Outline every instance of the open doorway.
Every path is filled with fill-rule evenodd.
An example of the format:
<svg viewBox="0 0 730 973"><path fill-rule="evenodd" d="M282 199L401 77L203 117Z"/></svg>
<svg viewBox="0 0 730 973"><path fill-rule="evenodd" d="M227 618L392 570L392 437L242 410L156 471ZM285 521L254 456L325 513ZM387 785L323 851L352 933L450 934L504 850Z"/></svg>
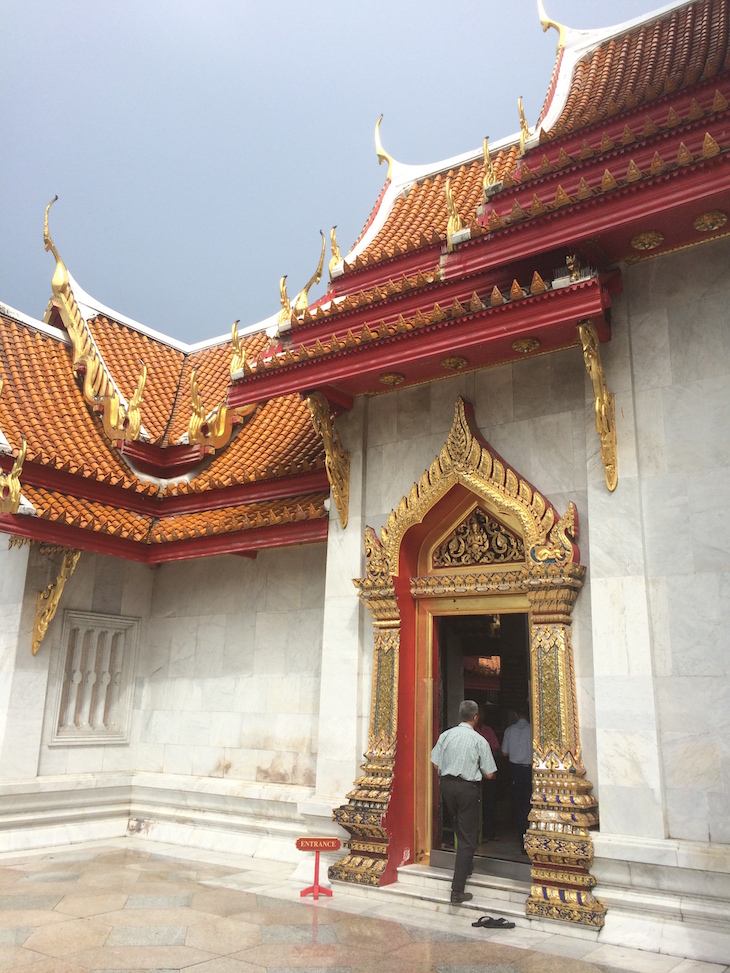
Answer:
<svg viewBox="0 0 730 973"><path fill-rule="evenodd" d="M518 719L515 710L531 698L530 687L529 621L527 613L519 612L497 614L444 615L434 617L433 664L434 695L433 730L434 739L447 728L457 725L459 704L464 699L473 699L479 704L483 725L483 734L492 747L498 772L495 781L484 781L482 785L479 842L474 860L474 871L490 872L501 871L495 864L508 862L504 874L515 874L527 868L528 859L523 847L523 835L519 829L508 760L501 751L504 730ZM453 827L439 798L436 780L434 792L431 864L441 867L452 867L455 855Z"/></svg>

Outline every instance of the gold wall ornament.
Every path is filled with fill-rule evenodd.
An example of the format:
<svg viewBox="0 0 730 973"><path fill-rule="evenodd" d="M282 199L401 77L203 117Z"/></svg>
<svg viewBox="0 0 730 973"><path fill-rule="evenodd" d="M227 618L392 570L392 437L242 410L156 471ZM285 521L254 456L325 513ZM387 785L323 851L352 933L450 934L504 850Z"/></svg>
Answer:
<svg viewBox="0 0 730 973"><path fill-rule="evenodd" d="M325 451L325 464L341 526L346 529L348 519L349 495L350 455L343 447L332 420L329 403L325 395L320 392L312 392L307 397L307 402L315 430L322 440Z"/></svg>
<svg viewBox="0 0 730 973"><path fill-rule="evenodd" d="M566 266L569 272L569 277L571 282L575 282L581 279L581 268L579 259L576 254L571 254L566 257Z"/></svg>
<svg viewBox="0 0 730 973"><path fill-rule="evenodd" d="M26 455L26 440L23 436L18 454L14 461L11 471L7 474L0 472L0 513L17 514L21 499L21 491L20 476Z"/></svg>
<svg viewBox="0 0 730 973"><path fill-rule="evenodd" d="M380 126L384 116L381 114L375 126L375 144L377 157L380 164L387 162L388 166L386 180L391 179L394 160L392 156L384 150L382 143L380 133Z"/></svg>
<svg viewBox="0 0 730 973"><path fill-rule="evenodd" d="M330 235L330 242L332 255L328 265L330 280L333 278L333 272L336 267L341 264L343 259L338 246L336 236L336 225L331 228Z"/></svg>
<svg viewBox="0 0 730 973"><path fill-rule="evenodd" d="M244 370L245 356L245 350L242 345L238 329L239 320L236 320L232 326L231 338L232 356L230 367L230 375L232 381L241 376Z"/></svg>
<svg viewBox="0 0 730 973"><path fill-rule="evenodd" d="M32 644L31 648L33 656L36 655L49 625L54 617L66 582L73 573L80 557L81 551L65 549L60 571L56 579L37 595Z"/></svg>
<svg viewBox="0 0 730 973"><path fill-rule="evenodd" d="M476 507L469 515L432 553L432 567L469 566L497 563L524 562L525 558L524 545L521 538L480 507Z"/></svg>
<svg viewBox="0 0 730 973"><path fill-rule="evenodd" d="M290 324L292 315L292 306L287 293L287 289L286 285L287 275L283 275L280 280L280 300L281 308L277 320L278 325Z"/></svg>
<svg viewBox="0 0 730 973"><path fill-rule="evenodd" d="M530 138L529 128L523 107L522 96L518 97L518 108L520 127L520 156L524 156L526 141Z"/></svg>
<svg viewBox="0 0 730 973"><path fill-rule="evenodd" d="M453 197L451 186L451 177L446 179L444 190L448 217L447 228L447 249L451 252L453 249L452 236L463 229L463 222L457 210Z"/></svg>
<svg viewBox="0 0 730 973"><path fill-rule="evenodd" d="M631 239L631 247L636 250L643 251L649 251L654 249L661 245L664 240L664 236L660 231L650 230L638 234Z"/></svg>
<svg viewBox="0 0 730 973"><path fill-rule="evenodd" d="M381 384L391 387L394 387L401 384L405 381L405 377L403 374L394 372L387 372L389 373L384 373L379 376L379 380Z"/></svg>
<svg viewBox="0 0 730 973"><path fill-rule="evenodd" d="M305 286L299 293L296 298L294 304L294 310L297 315L301 315L308 310L309 306L308 294L311 287L319 283L321 279L323 271L326 242L323 232L319 230L322 239L321 252L317 267L314 273Z"/></svg>
<svg viewBox="0 0 730 973"><path fill-rule="evenodd" d="M601 455L604 466L607 486L610 491L615 490L617 485L617 454L614 401L614 396L608 389L601 361L598 336L594 326L589 320L578 323L578 329L582 346L586 368L593 387L595 416L595 423L601 445Z"/></svg>
<svg viewBox="0 0 730 973"><path fill-rule="evenodd" d="M483 164L484 168L483 187L484 198L486 202L490 197L489 191L496 183L496 176L493 163L490 154L488 144L488 137L485 137L483 143Z"/></svg>
<svg viewBox="0 0 730 973"><path fill-rule="evenodd" d="M46 208L44 222L44 246L55 258L56 266L52 280L52 300L43 318L47 324L50 320L52 308L56 308L71 340L73 349L73 367L75 375L83 377L83 395L87 403L96 414L102 413L105 434L114 442L138 439L141 431L141 420L140 409L146 373L146 368L142 362L142 374L132 401L128 405L124 402L94 340L90 330L79 309L70 285L68 272L52 240L49 230L49 210L58 197L54 197Z"/></svg>
<svg viewBox="0 0 730 973"><path fill-rule="evenodd" d="M429 626L433 616L458 611L459 599L466 599L463 611L472 613L476 597L481 597L480 611L498 611L505 597L529 607L533 700L533 797L525 848L531 860L531 894L526 904L527 913L601 928L606 909L593 895L591 828L597 824L597 806L582 762L570 628L573 606L586 576L570 537L577 537L577 516L572 502L562 519L544 497L497 457L478 434L469 407L458 398L452 430L444 447L418 483L397 504L379 538L371 527L365 529L366 574L353 582L372 616L374 647L371 705L366 761L346 804L332 812L335 820L350 832L349 854L329 870L330 878L361 884L379 885L385 876L391 842L383 821L393 792L398 729L399 671L414 672L413 710L431 713L430 644L419 619ZM496 519L523 543L524 561L504 564L435 566L423 557L430 540L423 539L421 552L409 552L431 574L411 579L407 594L397 595L394 580L400 561L400 544L409 527L421 524L436 504L443 519L442 499L457 483L474 495L487 516ZM431 803L428 783L417 806L412 849L416 861L429 861ZM433 742L431 719L415 720L414 780L431 781L427 757ZM401 615L414 610L418 638L406 644L401 637ZM453 537L464 520L464 499L456 500L457 530L445 534ZM408 662L400 670L401 653ZM401 698L411 696L408 686Z"/></svg>
<svg viewBox="0 0 730 973"><path fill-rule="evenodd" d="M702 213L693 220L693 227L700 232L711 232L724 226L728 220L728 214L720 210L715 210Z"/></svg>
<svg viewBox="0 0 730 973"><path fill-rule="evenodd" d="M449 371L459 371L466 367L468 363L466 358L459 356L449 356L449 357L442 359L440 363L443 368Z"/></svg>
<svg viewBox="0 0 730 973"><path fill-rule="evenodd" d="M190 444L199 444L211 447L215 450L221 449L230 442L235 422L239 418L229 411L224 403L219 404L216 408L209 413L204 406L199 392L197 380L197 369L192 369L191 376L191 404L192 412L188 428L188 440ZM245 407L253 412L254 407Z"/></svg>

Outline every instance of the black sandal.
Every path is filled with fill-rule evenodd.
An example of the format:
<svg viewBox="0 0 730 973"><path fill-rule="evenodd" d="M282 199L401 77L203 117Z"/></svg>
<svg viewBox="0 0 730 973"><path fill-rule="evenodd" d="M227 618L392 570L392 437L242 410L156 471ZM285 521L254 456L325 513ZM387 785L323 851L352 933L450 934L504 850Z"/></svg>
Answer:
<svg viewBox="0 0 730 973"><path fill-rule="evenodd" d="M515 923L507 920L503 917L494 918L489 916L482 916L476 921L472 923L473 927L497 928L508 929L515 928Z"/></svg>

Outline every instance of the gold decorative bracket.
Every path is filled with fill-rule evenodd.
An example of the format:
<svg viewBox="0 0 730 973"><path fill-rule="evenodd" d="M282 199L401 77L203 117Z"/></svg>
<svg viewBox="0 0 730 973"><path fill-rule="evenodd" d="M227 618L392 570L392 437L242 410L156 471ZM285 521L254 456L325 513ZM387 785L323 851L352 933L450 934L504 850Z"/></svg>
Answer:
<svg viewBox="0 0 730 973"><path fill-rule="evenodd" d="M21 446L10 473L0 473L0 513L17 514L20 505L21 495L20 473L21 474L26 454L26 441L23 436ZM2 389L2 384L0 380L0 393Z"/></svg>
<svg viewBox="0 0 730 973"><path fill-rule="evenodd" d="M44 228L44 245L46 250L51 252L56 260L56 266L52 280L52 299L44 318L45 323L49 321L52 308L56 307L72 342L73 350L73 366L75 374L83 377L83 394L87 403L95 413L102 415L105 433L111 441L138 440L141 429L141 416L140 411L147 370L142 362L142 371L137 388L131 401L125 405L101 356L86 322L81 313L71 288L68 272L52 240L49 230L49 210L58 197L54 196L45 211Z"/></svg>
<svg viewBox="0 0 730 973"><path fill-rule="evenodd" d="M605 471L606 483L609 491L615 491L617 484L617 454L614 399L614 395L608 390L600 356L598 335L594 326L590 321L583 321L578 323L578 328L587 371L592 383L594 396L595 422L601 445L601 455Z"/></svg>
<svg viewBox="0 0 730 973"><path fill-rule="evenodd" d="M307 397L307 402L314 427L317 433L322 439L325 451L325 463L329 481L342 528L346 528L348 520L349 496L350 454L343 447L333 423L327 398L322 392L312 392Z"/></svg>
<svg viewBox="0 0 730 973"><path fill-rule="evenodd" d="M66 582L73 573L80 557L81 551L65 549L60 571L56 579L37 595L32 645L32 655L36 655L48 628L55 615Z"/></svg>

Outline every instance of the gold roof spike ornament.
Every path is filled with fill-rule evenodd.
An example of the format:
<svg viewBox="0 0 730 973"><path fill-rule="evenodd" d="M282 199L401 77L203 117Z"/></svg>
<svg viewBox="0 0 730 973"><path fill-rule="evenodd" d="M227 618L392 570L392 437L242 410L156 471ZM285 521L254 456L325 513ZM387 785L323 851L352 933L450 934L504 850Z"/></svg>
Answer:
<svg viewBox="0 0 730 973"><path fill-rule="evenodd" d="M450 253L453 249L452 236L463 228L463 222L456 208L451 187L451 177L446 179L444 188L448 218L447 229L447 248Z"/></svg>
<svg viewBox="0 0 730 973"><path fill-rule="evenodd" d="M277 320L278 325L291 324L292 308L290 300L287 293L287 289L286 285L287 275L283 275L280 280L280 298L281 308Z"/></svg>
<svg viewBox="0 0 730 973"><path fill-rule="evenodd" d="M488 141L488 137L485 137L483 143L483 163L484 167L483 190L485 202L489 199L492 194L489 191L497 182L493 163L489 152Z"/></svg>
<svg viewBox="0 0 730 973"><path fill-rule="evenodd" d="M238 331L239 320L236 320L232 326L231 338L232 352L233 352L230 367L230 375L232 381L243 376L245 359L245 351L242 346L240 337Z"/></svg>
<svg viewBox="0 0 730 973"><path fill-rule="evenodd" d="M198 444L210 447L214 450L224 447L230 440L233 430L235 416L227 410L226 405L222 403L209 413L204 408L198 387L197 378L197 368L191 371L191 397L192 413L188 428L188 439L190 444Z"/></svg>
<svg viewBox="0 0 730 973"><path fill-rule="evenodd" d="M518 99L518 109L520 125L520 156L525 156L525 145L530 136L529 128L524 111L522 100L522 95Z"/></svg>
<svg viewBox="0 0 730 973"><path fill-rule="evenodd" d="M601 456L604 466L606 483L610 492L615 491L617 484L617 455L614 396L608 389L601 361L598 336L594 325L587 319L577 325L583 350L585 365L593 387L594 399L595 423L600 442Z"/></svg>
<svg viewBox="0 0 730 973"><path fill-rule="evenodd" d="M52 309L56 308L71 339L73 348L73 367L75 375L83 377L83 396L91 409L102 416L105 435L114 443L138 439L141 431L141 404L147 369L142 362L142 372L133 398L129 404L125 404L105 364L86 322L79 309L70 285L68 271L53 242L49 230L49 210L58 197L54 196L46 208L44 222L44 245L46 250L52 253L56 261L56 266L52 280L52 298L44 317L46 324L50 320Z"/></svg>
<svg viewBox="0 0 730 973"><path fill-rule="evenodd" d="M333 279L333 273L335 268L340 264L341 264L343 259L337 243L336 234L336 225L331 228L330 237L331 251L332 255L328 265L330 281Z"/></svg>
<svg viewBox="0 0 730 973"><path fill-rule="evenodd" d="M544 5L543 0L537 0L538 10L538 15L544 32L546 32L551 28L555 29L559 34L558 41L558 51L565 46L565 40L566 30L565 26L549 18L546 12Z"/></svg>
<svg viewBox="0 0 730 973"><path fill-rule="evenodd" d="M375 144L377 157L380 165L384 162L388 162L388 167L386 176L386 180L390 180L391 178L394 161L393 157L384 150L380 135L380 127L383 117L382 113L375 126Z"/></svg>
<svg viewBox="0 0 730 973"><path fill-rule="evenodd" d="M305 286L299 293L294 302L294 310L297 315L302 315L308 310L309 306L308 293L311 287L319 283L322 277L326 244L323 232L319 230L322 239L321 252L318 264L314 273Z"/></svg>
<svg viewBox="0 0 730 973"><path fill-rule="evenodd" d="M26 441L23 436L18 454L14 461L11 471L7 474L0 472L0 513L17 514L20 505L21 491L20 476L26 455ZM3 388L0 382L0 393Z"/></svg>

